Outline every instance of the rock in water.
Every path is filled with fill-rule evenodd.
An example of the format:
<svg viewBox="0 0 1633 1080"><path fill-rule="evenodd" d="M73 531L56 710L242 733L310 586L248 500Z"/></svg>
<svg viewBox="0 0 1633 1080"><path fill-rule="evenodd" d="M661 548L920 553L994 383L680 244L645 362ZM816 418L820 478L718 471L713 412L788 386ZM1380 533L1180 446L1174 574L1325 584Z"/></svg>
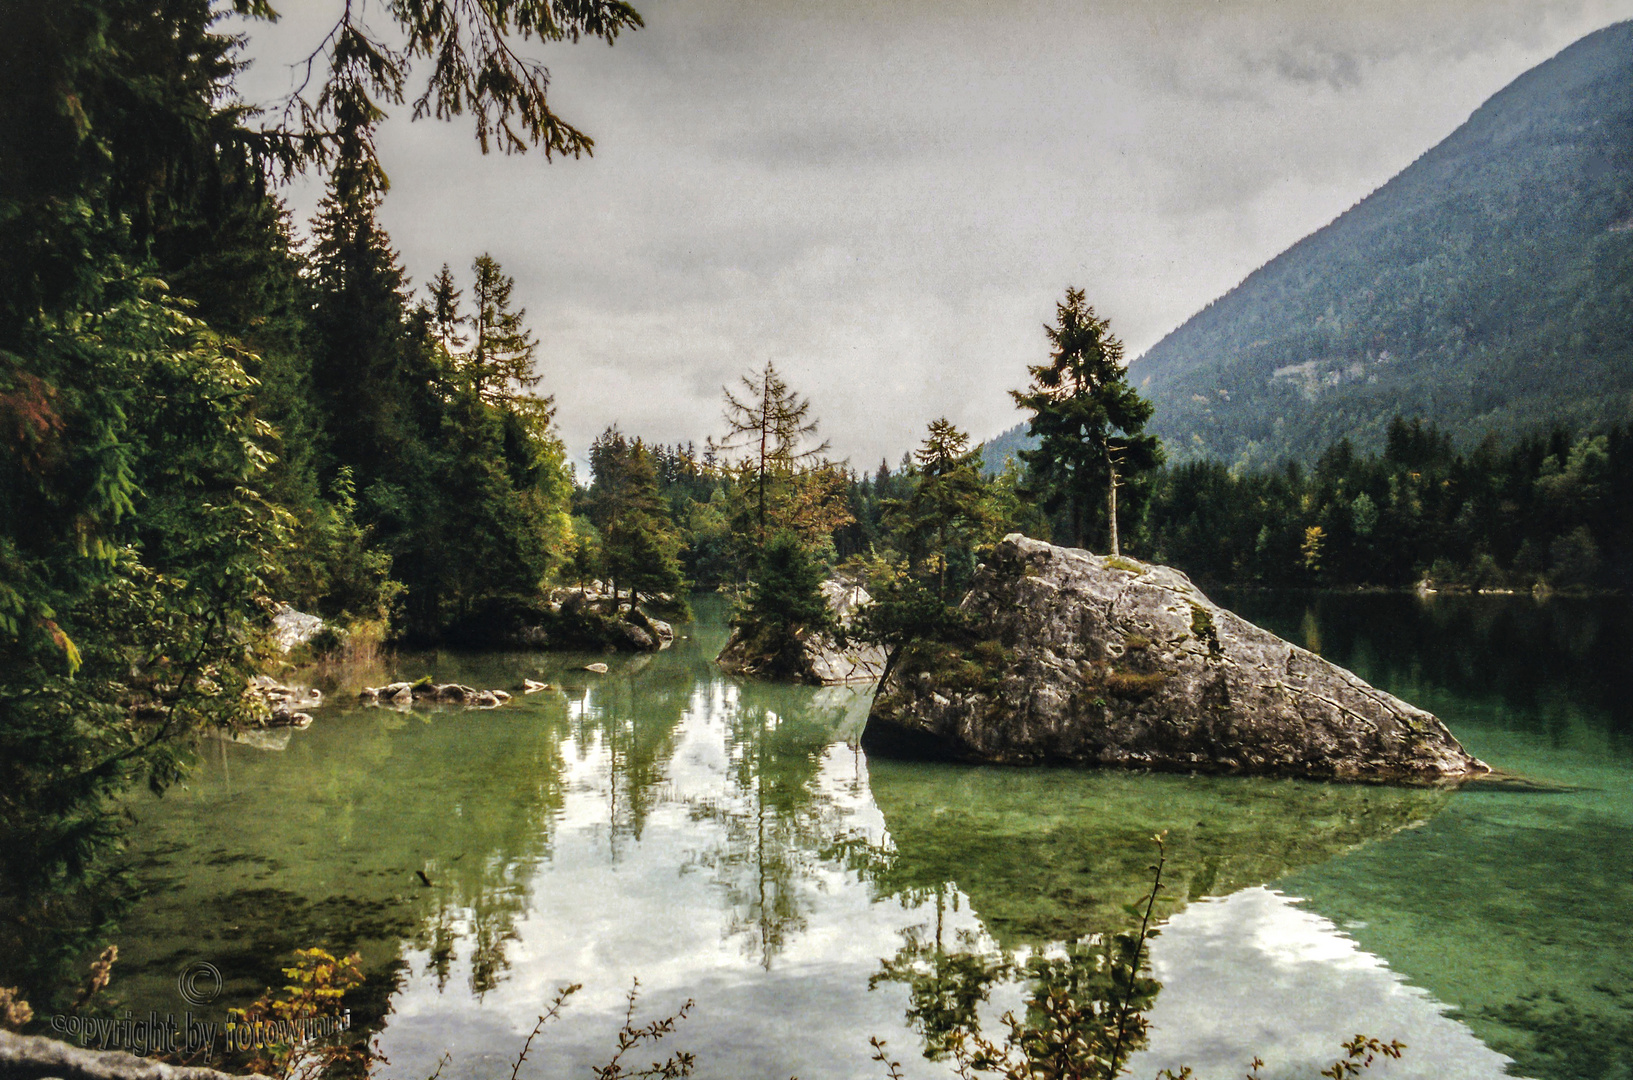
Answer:
<svg viewBox="0 0 1633 1080"><path fill-rule="evenodd" d="M980 570L961 607L987 639L968 651L923 644L906 649L877 695L861 742L870 752L988 762L1102 764L1168 770L1251 773L1362 780L1452 781L1489 772L1485 764L1467 754L1439 719L1365 683L1359 677L1212 604L1183 574L1170 568L1064 548L1010 534Z"/></svg>
<svg viewBox="0 0 1633 1080"><path fill-rule="evenodd" d="M785 670L782 658L760 649L739 629L735 629L716 660L722 669L734 675L793 677L796 681L817 685L846 685L875 682L883 673L886 656L883 647L852 642L842 647L832 636L822 632L801 631L798 636L798 655L791 671ZM871 602L869 594L859 582L837 577L826 581L819 587L839 626L848 627L857 609Z"/></svg>

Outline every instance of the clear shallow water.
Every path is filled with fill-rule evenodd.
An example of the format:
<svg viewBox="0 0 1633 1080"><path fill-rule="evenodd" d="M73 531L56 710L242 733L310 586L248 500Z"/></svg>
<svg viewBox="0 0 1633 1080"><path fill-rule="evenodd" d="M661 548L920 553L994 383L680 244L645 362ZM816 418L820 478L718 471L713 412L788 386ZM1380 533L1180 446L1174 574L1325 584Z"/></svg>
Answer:
<svg viewBox="0 0 1633 1080"><path fill-rule="evenodd" d="M174 976L190 960L213 962L227 979L218 1012L282 981L278 968L298 946L361 950L370 979L353 1008L378 1026L392 1077L426 1077L450 1051L443 1077L502 1077L554 988L583 982L564 1020L536 1042L523 1076L583 1075L607 1058L631 978L639 977L646 1016L697 1001L675 1044L698 1053L701 1076L880 1077L867 1037L880 1035L912 1076L948 1076L947 1065L922 1058L922 1007L946 987L949 954L972 970L1122 925L1121 907L1146 891L1154 831L1168 830L1167 925L1152 950L1160 991L1136 1075L1187 1062L1207 1076L1238 1076L1256 1052L1276 1075L1312 1075L1355 1030L1409 1042L1407 1057L1381 1076L1474 1076L1514 1073L1542 1077L1627 1075L1633 850L1633 767L1626 701L1626 609L1602 602L1540 620L1530 599L1369 597L1231 597L1242 612L1444 716L1462 740L1496 766L1579 788L1565 793L1445 792L1261 780L870 762L853 747L868 695L722 679L709 661L725 638L719 606L707 601L677 647L655 657L611 658L607 676L573 670L591 658L554 655L402 656L398 673L503 687L541 676L564 686L491 712L326 708L280 750L211 743L187 788L135 801L140 872L151 893L124 924L119 987L129 1008L182 1011ZM1018 986L995 980L983 1016L1020 1003Z"/></svg>
<svg viewBox="0 0 1633 1080"><path fill-rule="evenodd" d="M1444 718L1466 747L1496 767L1575 788L1547 795L1468 789L1420 829L1287 878L1278 886L1302 897L1411 981L1458 1008L1456 1015L1487 1044L1517 1059L1516 1072L1539 1077L1633 1077L1633 608L1626 601L1555 598L1539 605L1529 597L1386 596L1232 597L1249 617L1300 642L1313 627L1327 657Z"/></svg>

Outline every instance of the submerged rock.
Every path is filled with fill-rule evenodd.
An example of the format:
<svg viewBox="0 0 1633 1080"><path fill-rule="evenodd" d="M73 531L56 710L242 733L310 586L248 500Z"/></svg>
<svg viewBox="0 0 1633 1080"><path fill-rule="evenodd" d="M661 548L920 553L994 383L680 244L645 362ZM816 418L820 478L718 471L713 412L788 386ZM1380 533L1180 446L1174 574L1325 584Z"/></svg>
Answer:
<svg viewBox="0 0 1633 1080"><path fill-rule="evenodd" d="M885 669L886 653L882 646L853 643L842 645L827 633L806 631L798 634L798 652L792 662L763 648L740 628L734 630L716 661L729 674L754 676L793 677L796 681L818 685L844 685L875 682ZM846 578L832 578L822 584L821 592L840 627L848 627L857 610L871 602L871 597L859 582Z"/></svg>
<svg viewBox="0 0 1633 1080"><path fill-rule="evenodd" d="M1094 770L1065 779L1058 771L960 770L954 773L886 759L871 759L868 766L869 786L888 837L855 861L882 896L923 896L954 880L989 933L1005 948L1075 941L1085 935L1127 928L1125 907L1150 893L1155 832L1165 834L1167 861L1158 912L1165 916L1193 901L1268 883L1433 819L1454 796L1443 787L1313 784L1254 777L1223 782L1216 778Z"/></svg>
<svg viewBox="0 0 1633 1080"><path fill-rule="evenodd" d="M1181 573L1166 567L1057 547L1011 533L979 572L961 608L989 638L968 651L926 643L906 649L877 695L862 742L872 752L990 762L1102 764L1167 770L1251 773L1345 779L1454 781L1490 771L1466 752L1437 718L1369 685L1353 674L1216 606Z"/></svg>

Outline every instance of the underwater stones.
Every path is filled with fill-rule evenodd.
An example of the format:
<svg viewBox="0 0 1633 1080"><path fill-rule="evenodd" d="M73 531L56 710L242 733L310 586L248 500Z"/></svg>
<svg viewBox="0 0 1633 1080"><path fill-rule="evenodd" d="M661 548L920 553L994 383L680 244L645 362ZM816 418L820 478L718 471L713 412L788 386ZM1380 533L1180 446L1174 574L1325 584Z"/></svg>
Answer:
<svg viewBox="0 0 1633 1080"><path fill-rule="evenodd" d="M1166 567L1058 547L1011 533L979 571L960 608L989 637L968 653L914 646L904 651L876 698L862 742L871 752L989 762L1098 764L1177 771L1253 773L1353 780L1456 781L1490 771L1466 752L1437 718L1369 685L1353 674L1216 606L1181 573Z"/></svg>

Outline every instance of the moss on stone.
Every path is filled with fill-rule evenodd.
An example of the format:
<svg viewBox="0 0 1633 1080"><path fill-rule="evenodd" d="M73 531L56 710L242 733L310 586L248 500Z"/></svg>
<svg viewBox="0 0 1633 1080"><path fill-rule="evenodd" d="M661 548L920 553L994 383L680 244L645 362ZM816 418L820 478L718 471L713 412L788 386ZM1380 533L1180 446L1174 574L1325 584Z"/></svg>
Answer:
<svg viewBox="0 0 1633 1080"><path fill-rule="evenodd" d="M1143 697L1151 695L1161 689L1165 683L1167 676L1162 673L1142 673L1122 671L1112 671L1104 679L1105 688L1112 694L1127 697Z"/></svg>
<svg viewBox="0 0 1633 1080"><path fill-rule="evenodd" d="M1216 629L1211 612L1194 602L1190 604L1192 613L1191 628L1192 634L1207 647L1210 656L1219 656L1221 651Z"/></svg>

